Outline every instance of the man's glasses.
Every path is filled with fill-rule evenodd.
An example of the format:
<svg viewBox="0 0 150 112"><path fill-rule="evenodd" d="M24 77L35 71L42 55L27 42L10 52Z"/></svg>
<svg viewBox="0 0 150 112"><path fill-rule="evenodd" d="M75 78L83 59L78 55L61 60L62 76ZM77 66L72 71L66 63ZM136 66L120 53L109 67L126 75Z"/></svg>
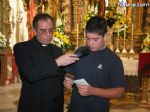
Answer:
<svg viewBox="0 0 150 112"><path fill-rule="evenodd" d="M41 35L45 35L49 33L49 34L53 34L54 30L54 28L49 28L51 29L39 29L38 31Z"/></svg>

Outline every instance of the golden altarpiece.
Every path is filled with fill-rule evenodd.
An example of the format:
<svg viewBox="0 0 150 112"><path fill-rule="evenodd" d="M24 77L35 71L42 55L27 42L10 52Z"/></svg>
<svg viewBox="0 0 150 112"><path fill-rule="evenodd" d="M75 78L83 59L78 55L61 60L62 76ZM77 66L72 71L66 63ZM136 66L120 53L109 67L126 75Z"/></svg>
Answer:
<svg viewBox="0 0 150 112"><path fill-rule="evenodd" d="M37 13L41 12L45 12L51 14L54 18L55 22L57 20L58 16L58 14L61 14L61 16L64 28L64 32L71 37L70 38L70 39L75 46L78 47L82 45L85 45L85 35L83 21L84 23L84 17L94 5L95 8L97 3L98 5L98 15L103 16L105 16L105 13L107 9L105 0L35 0L36 12ZM114 37L115 35L111 35L115 38L114 39L113 42L108 43L108 46L114 51L114 53L118 47L119 49L119 52L116 52L119 55L124 57L133 58L138 58L138 54L140 50L141 40L140 42L140 37L145 35L150 29L149 25L150 23L150 19L148 15L150 15L150 8L146 7L138 7L128 6L130 7L126 7L126 14L130 19L131 17L130 21L126 21L129 27L125 30L130 33L128 34L128 38L124 38L124 39L120 38L119 42L119 47L117 46L117 38ZM6 84L5 80L10 79L7 81L11 81L13 80L9 77L12 70L11 68L12 64L12 51L10 47L9 46L9 41L11 33L12 33L11 24L9 21L11 8L9 2L9 0L1 0L0 3L0 11L2 15L0 15L0 31L4 33L6 36L7 40L7 44L0 54L0 84ZM108 7L113 4L114 6L118 6L119 2L119 0L108 0ZM127 0L127 3L130 4L137 3L141 3L141 4L145 2L144 0ZM27 5L30 0L23 0L25 10L27 10ZM149 94L145 92L143 96ZM150 3L150 0L148 0L147 3ZM125 52L120 52L125 49ZM132 85L135 86L139 86L137 85ZM147 86L147 84L143 87Z"/></svg>
<svg viewBox="0 0 150 112"><path fill-rule="evenodd" d="M1 0L0 3L0 9L1 13L0 17L1 15L0 19L1 18L0 22L1 32L3 32L3 34L5 34L7 40L6 45L6 47L2 48L2 52L0 54L0 66L1 64L0 69L0 84L2 84L3 85L12 81L11 77L12 73L12 50L9 46L9 41L11 33L11 26L9 21L9 17L11 9L9 5L9 0Z"/></svg>
<svg viewBox="0 0 150 112"><path fill-rule="evenodd" d="M105 0L37 0L36 8L37 13L45 11L44 12L48 13L54 17L54 21L55 20L58 18L58 14L61 13L61 20L62 18L64 32L71 35L71 39L74 43L72 44L77 44L77 42L75 41L79 40L78 43L79 41L78 45L75 46L79 46L84 44L84 24L83 26L84 20L84 16L88 14L90 10L98 4L98 15L103 16L105 16L105 13L108 8L106 7L114 7L115 5L116 9L119 3L120 5L119 0L108 0L108 5L109 6L105 7L106 5ZM145 12L145 11L144 7L128 6L126 7L126 11L127 17L131 18L127 22L128 25L127 32L129 32L128 38L126 44L127 44L126 47L129 51L130 50L131 44L131 40L135 43L133 47L135 48L135 52L137 52L137 54L140 50L140 45L141 43L140 36L142 36L146 33L142 31L144 27L145 31L148 31L149 28L143 22L144 15L147 15L144 13L147 13L149 8L145 9L148 10ZM127 0L128 5L129 4L138 3L144 3L144 1L142 0ZM132 23L134 28L133 31L134 41L132 37L131 39L132 34L131 35L132 27ZM114 39L114 41L115 43L111 43L114 45L114 49L116 49L116 43ZM119 40L122 41L120 47L121 51L123 48L122 44L123 40ZM79 35L79 37L77 37L77 32ZM145 20L144 22L147 21L149 20ZM24 0L26 1L28 0Z"/></svg>

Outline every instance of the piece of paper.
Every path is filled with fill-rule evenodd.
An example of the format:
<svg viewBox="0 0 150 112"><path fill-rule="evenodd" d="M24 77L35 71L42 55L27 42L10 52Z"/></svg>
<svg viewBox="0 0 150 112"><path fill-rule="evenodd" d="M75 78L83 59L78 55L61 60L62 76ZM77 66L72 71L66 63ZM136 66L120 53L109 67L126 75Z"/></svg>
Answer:
<svg viewBox="0 0 150 112"><path fill-rule="evenodd" d="M66 80L73 81L73 80L67 77L65 77Z"/></svg>
<svg viewBox="0 0 150 112"><path fill-rule="evenodd" d="M89 85L85 79L80 79L72 81L76 84L85 85Z"/></svg>

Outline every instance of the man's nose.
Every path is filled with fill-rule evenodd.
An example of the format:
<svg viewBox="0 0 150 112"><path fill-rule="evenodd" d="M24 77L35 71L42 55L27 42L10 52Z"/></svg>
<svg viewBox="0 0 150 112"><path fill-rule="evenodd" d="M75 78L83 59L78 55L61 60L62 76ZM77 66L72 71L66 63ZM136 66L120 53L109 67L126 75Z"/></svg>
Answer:
<svg viewBox="0 0 150 112"><path fill-rule="evenodd" d="M48 32L47 31L46 36L50 36L50 33Z"/></svg>
<svg viewBox="0 0 150 112"><path fill-rule="evenodd" d="M89 44L90 46L94 44L95 43L91 40L90 39Z"/></svg>
<svg viewBox="0 0 150 112"><path fill-rule="evenodd" d="M48 32L47 30L46 36L50 36L53 35L53 32Z"/></svg>

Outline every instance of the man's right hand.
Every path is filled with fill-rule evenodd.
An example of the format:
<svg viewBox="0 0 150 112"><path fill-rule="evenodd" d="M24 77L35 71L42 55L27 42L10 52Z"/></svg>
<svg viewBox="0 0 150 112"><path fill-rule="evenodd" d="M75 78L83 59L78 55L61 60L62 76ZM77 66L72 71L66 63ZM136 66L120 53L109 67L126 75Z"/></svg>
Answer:
<svg viewBox="0 0 150 112"><path fill-rule="evenodd" d="M65 88L70 89L72 89L73 82L74 78L74 76L68 73L66 73L65 76L64 82L63 83Z"/></svg>
<svg viewBox="0 0 150 112"><path fill-rule="evenodd" d="M73 63L78 60L79 60L79 59L76 54L65 54L61 56L56 59L56 62L58 66L66 66Z"/></svg>

